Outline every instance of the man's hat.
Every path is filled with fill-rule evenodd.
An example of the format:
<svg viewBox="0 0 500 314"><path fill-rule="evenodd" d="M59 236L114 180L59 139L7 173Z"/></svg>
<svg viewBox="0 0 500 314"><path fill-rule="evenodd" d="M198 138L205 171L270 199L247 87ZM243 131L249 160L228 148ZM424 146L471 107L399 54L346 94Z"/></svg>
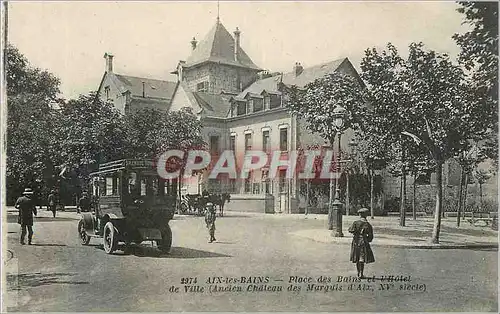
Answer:
<svg viewBox="0 0 500 314"><path fill-rule="evenodd" d="M25 188L24 192L22 193L26 195L30 195L34 194L33 190L30 188Z"/></svg>
<svg viewBox="0 0 500 314"><path fill-rule="evenodd" d="M369 209L365 208L362 208L358 210L357 213L365 213L369 212Z"/></svg>

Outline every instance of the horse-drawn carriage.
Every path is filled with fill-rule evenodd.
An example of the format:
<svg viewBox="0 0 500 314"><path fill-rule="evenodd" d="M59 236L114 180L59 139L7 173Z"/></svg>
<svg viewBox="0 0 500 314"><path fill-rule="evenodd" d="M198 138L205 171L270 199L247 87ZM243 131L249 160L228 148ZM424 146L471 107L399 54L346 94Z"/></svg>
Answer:
<svg viewBox="0 0 500 314"><path fill-rule="evenodd" d="M226 202L230 202L230 194L226 193L219 194L213 193L205 193L201 195L199 194L186 194L181 197L180 212L182 214L190 214L194 215L203 216L205 213L207 203L213 203L215 207L219 209L219 216L223 216L224 212L224 206Z"/></svg>

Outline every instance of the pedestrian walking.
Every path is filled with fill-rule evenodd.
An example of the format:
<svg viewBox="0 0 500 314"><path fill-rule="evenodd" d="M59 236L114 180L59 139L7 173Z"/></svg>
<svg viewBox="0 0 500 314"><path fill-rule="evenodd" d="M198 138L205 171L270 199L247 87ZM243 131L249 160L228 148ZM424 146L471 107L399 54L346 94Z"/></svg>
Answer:
<svg viewBox="0 0 500 314"><path fill-rule="evenodd" d="M87 193L88 192L83 192L81 197L78 203L77 209L77 213L80 213L80 211L85 212L89 212L91 208L91 201Z"/></svg>
<svg viewBox="0 0 500 314"><path fill-rule="evenodd" d="M350 259L351 262L356 263L357 273L359 278L364 278L364 265L369 263L373 263L375 260L373 252L370 246L370 243L373 239L373 229L371 225L366 218L370 210L366 208L362 208L358 210L358 214L360 215L360 219L354 221L348 231L353 234L353 238L351 246Z"/></svg>
<svg viewBox="0 0 500 314"><path fill-rule="evenodd" d="M216 212L214 204L210 202L206 203L205 220L208 229L209 231L209 237L210 235L209 243L216 241L215 234L215 228Z"/></svg>
<svg viewBox="0 0 500 314"><path fill-rule="evenodd" d="M34 200L33 199L33 190L30 188L25 188L23 195L16 200L15 208L19 210L18 222L21 226L21 233L20 242L23 246L25 244L26 228L28 232L28 245L32 245L33 227L33 213L36 217L37 212Z"/></svg>
<svg viewBox="0 0 500 314"><path fill-rule="evenodd" d="M53 216L55 219L56 215L56 198L55 191L53 190L51 190L47 200L48 202L48 206L49 210L53 212Z"/></svg>

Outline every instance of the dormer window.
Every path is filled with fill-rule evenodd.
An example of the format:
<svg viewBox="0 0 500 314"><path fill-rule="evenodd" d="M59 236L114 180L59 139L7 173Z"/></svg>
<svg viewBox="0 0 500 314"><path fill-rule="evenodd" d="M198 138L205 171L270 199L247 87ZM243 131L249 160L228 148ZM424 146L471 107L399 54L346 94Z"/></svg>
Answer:
<svg viewBox="0 0 500 314"><path fill-rule="evenodd" d="M254 101L253 99L249 99L248 102L248 109L247 107L248 113L250 113L254 112Z"/></svg>
<svg viewBox="0 0 500 314"><path fill-rule="evenodd" d="M197 83L196 87L196 91L199 92L206 92L206 94L209 90L209 82L207 81L202 81L204 82Z"/></svg>
<svg viewBox="0 0 500 314"><path fill-rule="evenodd" d="M271 103L270 97L271 96L267 95L265 96L264 97L264 110L269 110L270 108L270 101Z"/></svg>
<svg viewBox="0 0 500 314"><path fill-rule="evenodd" d="M263 100L261 99L254 99L253 102L253 112L258 112L263 110Z"/></svg>
<svg viewBox="0 0 500 314"><path fill-rule="evenodd" d="M272 95L271 99L270 100L270 109L277 108L281 106L281 97L278 95Z"/></svg>
<svg viewBox="0 0 500 314"><path fill-rule="evenodd" d="M238 116L243 115L247 114L246 113L247 105L246 107L246 102L238 102L237 105L237 114Z"/></svg>

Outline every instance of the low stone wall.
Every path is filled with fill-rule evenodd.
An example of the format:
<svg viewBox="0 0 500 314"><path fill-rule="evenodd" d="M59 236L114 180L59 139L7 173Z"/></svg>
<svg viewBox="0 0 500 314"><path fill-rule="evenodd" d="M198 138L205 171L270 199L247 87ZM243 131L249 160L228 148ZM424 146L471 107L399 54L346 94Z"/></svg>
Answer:
<svg viewBox="0 0 500 314"><path fill-rule="evenodd" d="M225 204L224 210L227 211L255 212L266 213L274 213L274 196L267 194L268 195L260 194L231 194L231 201Z"/></svg>

